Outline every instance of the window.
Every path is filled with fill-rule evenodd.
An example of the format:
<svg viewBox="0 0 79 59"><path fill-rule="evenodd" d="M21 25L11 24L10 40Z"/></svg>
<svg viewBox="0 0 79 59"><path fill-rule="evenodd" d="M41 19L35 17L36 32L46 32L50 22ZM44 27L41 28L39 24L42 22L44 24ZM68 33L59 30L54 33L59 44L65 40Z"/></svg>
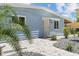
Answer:
<svg viewBox="0 0 79 59"><path fill-rule="evenodd" d="M25 17L19 17L19 22L21 25L25 25Z"/></svg>
<svg viewBox="0 0 79 59"><path fill-rule="evenodd" d="M21 23L19 24L24 25L25 23L25 17L19 16L18 17L18 23ZM14 18L15 19L16 19L15 16L12 16L12 22L15 22Z"/></svg>
<svg viewBox="0 0 79 59"><path fill-rule="evenodd" d="M54 21L54 29L59 29L59 21Z"/></svg>
<svg viewBox="0 0 79 59"><path fill-rule="evenodd" d="M49 25L50 23L49 27L50 25L50 30L53 30L53 20L51 19L49 19Z"/></svg>
<svg viewBox="0 0 79 59"><path fill-rule="evenodd" d="M12 22L15 22L14 18L15 19L16 19L15 16L12 16Z"/></svg>

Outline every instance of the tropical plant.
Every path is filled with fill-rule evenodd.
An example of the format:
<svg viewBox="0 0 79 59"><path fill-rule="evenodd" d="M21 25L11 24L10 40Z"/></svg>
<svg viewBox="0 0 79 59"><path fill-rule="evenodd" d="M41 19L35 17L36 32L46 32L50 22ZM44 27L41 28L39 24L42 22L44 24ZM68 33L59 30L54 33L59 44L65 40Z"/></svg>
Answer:
<svg viewBox="0 0 79 59"><path fill-rule="evenodd" d="M79 22L79 18L78 17L76 22Z"/></svg>
<svg viewBox="0 0 79 59"><path fill-rule="evenodd" d="M54 35L52 36L51 37L52 42L53 40L57 40L57 39L56 35Z"/></svg>
<svg viewBox="0 0 79 59"><path fill-rule="evenodd" d="M64 34L65 38L68 38L69 33L68 28L66 25L64 28Z"/></svg>
<svg viewBox="0 0 79 59"><path fill-rule="evenodd" d="M25 34L26 38L28 38L31 42L31 36L29 28L27 24L24 24L18 21L18 18L15 11L14 11L10 5L6 4L0 8L0 40L3 41L3 40L10 44L14 49L17 53L17 54L21 56L22 54L20 45L19 40L19 38L16 33L18 32L16 31L21 31ZM12 14L15 18L12 20L14 21L12 21L11 17L12 19Z"/></svg>
<svg viewBox="0 0 79 59"><path fill-rule="evenodd" d="M71 43L68 43L66 46L66 50L69 51L73 51L73 47Z"/></svg>
<svg viewBox="0 0 79 59"><path fill-rule="evenodd" d="M72 27L70 30L71 35L72 34L74 34L74 30L75 31Z"/></svg>
<svg viewBox="0 0 79 59"><path fill-rule="evenodd" d="M79 38L79 32L77 32L78 36Z"/></svg>

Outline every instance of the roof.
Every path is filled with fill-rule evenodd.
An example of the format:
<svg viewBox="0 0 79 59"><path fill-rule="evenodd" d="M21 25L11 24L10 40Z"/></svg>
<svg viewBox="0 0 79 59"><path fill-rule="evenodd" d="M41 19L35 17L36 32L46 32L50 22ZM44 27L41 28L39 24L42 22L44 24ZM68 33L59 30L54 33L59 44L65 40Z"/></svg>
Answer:
<svg viewBox="0 0 79 59"><path fill-rule="evenodd" d="M64 23L67 24L71 23L73 22L68 19L64 19Z"/></svg>
<svg viewBox="0 0 79 59"><path fill-rule="evenodd" d="M38 8L36 6L32 6L27 4L19 3L0 3L0 6L7 5L5 4L10 5L13 7L17 7L28 8Z"/></svg>
<svg viewBox="0 0 79 59"><path fill-rule="evenodd" d="M66 19L66 17L62 16L59 14L55 12L48 8L36 6L24 4L22 3L0 3L0 6L6 5L7 4L12 6L13 7L19 7L24 8L28 8L28 10L26 11L31 12L35 14L38 14L50 17L54 15L59 17L63 19Z"/></svg>
<svg viewBox="0 0 79 59"><path fill-rule="evenodd" d="M77 8L76 11L79 10L79 8Z"/></svg>
<svg viewBox="0 0 79 59"><path fill-rule="evenodd" d="M79 22L76 22L68 24L69 27L74 28L78 28L79 30Z"/></svg>

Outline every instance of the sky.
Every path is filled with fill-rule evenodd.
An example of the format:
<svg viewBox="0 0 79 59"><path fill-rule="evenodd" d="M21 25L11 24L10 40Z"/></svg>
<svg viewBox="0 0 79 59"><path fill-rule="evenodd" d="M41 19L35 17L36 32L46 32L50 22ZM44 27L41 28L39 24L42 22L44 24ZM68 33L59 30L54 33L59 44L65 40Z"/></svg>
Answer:
<svg viewBox="0 0 79 59"><path fill-rule="evenodd" d="M72 20L76 20L76 9L78 8L79 4L79 3L32 3L32 5L44 7L48 7L48 5L50 9L58 13L59 14L60 14L71 19Z"/></svg>

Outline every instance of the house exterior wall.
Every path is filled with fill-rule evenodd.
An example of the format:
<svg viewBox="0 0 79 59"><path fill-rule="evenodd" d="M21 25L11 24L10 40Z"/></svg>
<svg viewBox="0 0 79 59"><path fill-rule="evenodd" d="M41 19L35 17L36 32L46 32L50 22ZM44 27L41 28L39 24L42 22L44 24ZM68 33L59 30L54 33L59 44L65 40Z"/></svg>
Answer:
<svg viewBox="0 0 79 59"><path fill-rule="evenodd" d="M40 15L39 14L35 14L35 11L34 13L27 10L27 8L23 8L19 7L15 8L17 7L13 7L13 11L14 9L15 11L18 16L22 16L26 17L26 19L25 23L28 24L31 31L38 31L39 33L39 37L44 37L44 30L43 17L54 18L59 18L60 19L59 23L60 23L58 31L57 29L56 31L53 27L52 25L52 28L54 29L50 29L50 33L48 34L52 34L55 33L56 35L63 35L64 21L65 20L56 16L52 15L52 17ZM58 33L59 33L60 34L58 34Z"/></svg>
<svg viewBox="0 0 79 59"><path fill-rule="evenodd" d="M44 37L44 25L43 27L44 23L43 25L43 19L41 18L45 17L49 17L48 16L44 16L30 12L29 13L26 7L26 9L24 8L12 8L16 11L17 15L27 16L26 17L26 24L27 22L31 31L39 31L39 37ZM53 29L50 29L50 34L53 35L51 34L59 35L63 35L64 23L64 19L60 18L56 16L52 15L53 16L48 18L56 18L60 19L59 22L59 29L54 29L54 27L52 26Z"/></svg>
<svg viewBox="0 0 79 59"><path fill-rule="evenodd" d="M45 34L44 34L46 38L46 34L48 38L49 37L53 35L58 35L56 36L64 35L64 19L58 17L53 15L52 17L45 17L44 19L45 25L46 23L44 30ZM57 29L54 28L54 21L58 21L59 23L59 28ZM56 20L57 19L59 20ZM45 22L45 20L46 20L46 21ZM50 22L50 20L51 20L51 21ZM47 22L48 22L48 23L47 24Z"/></svg>
<svg viewBox="0 0 79 59"><path fill-rule="evenodd" d="M52 35L56 35L61 36L59 35L64 35L64 19L56 17L55 18L56 20L56 18L60 20L58 20L59 22L59 28L58 29L54 29L54 22L55 20L53 20L52 29L50 29L50 37Z"/></svg>
<svg viewBox="0 0 79 59"><path fill-rule="evenodd" d="M27 9L23 8L25 9L21 8L12 8L16 11L17 15L24 16L26 16L26 24L28 24L31 31L31 32L34 31L39 31L39 37L43 37L43 29L42 16L37 14L31 13L33 12L28 12Z"/></svg>

